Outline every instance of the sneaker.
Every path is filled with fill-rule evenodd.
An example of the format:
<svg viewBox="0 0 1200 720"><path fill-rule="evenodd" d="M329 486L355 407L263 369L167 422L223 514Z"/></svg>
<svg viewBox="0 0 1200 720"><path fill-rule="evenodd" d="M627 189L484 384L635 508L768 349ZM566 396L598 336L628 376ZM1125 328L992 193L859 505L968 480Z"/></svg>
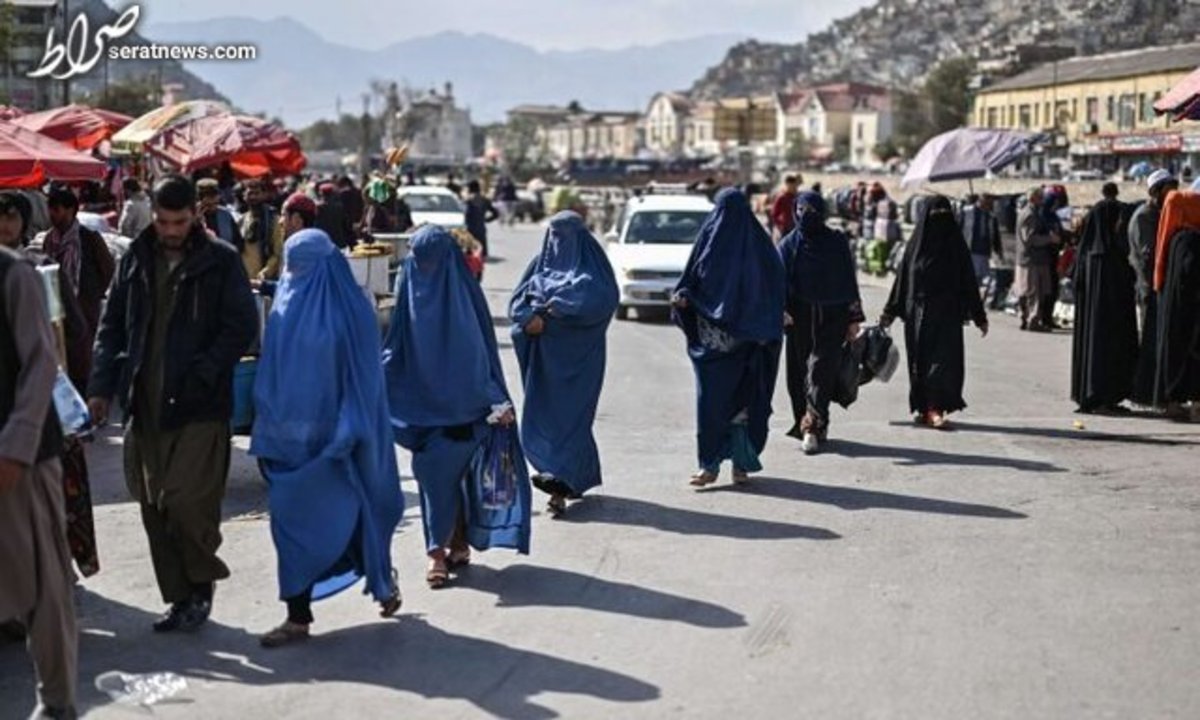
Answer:
<svg viewBox="0 0 1200 720"><path fill-rule="evenodd" d="M162 617L153 623L152 628L155 633L166 633L178 631L183 623L183 618L184 614L190 607L192 603L188 600L174 603Z"/></svg>
<svg viewBox="0 0 1200 720"><path fill-rule="evenodd" d="M805 432L802 439L802 449L805 455L811 455L809 456L817 454L820 448L820 442L816 434L812 432Z"/></svg>

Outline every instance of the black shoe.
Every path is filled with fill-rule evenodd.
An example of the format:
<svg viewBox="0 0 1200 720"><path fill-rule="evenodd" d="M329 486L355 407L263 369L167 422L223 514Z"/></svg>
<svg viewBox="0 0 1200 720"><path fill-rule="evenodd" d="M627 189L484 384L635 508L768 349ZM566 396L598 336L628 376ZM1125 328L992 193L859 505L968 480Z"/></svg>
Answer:
<svg viewBox="0 0 1200 720"><path fill-rule="evenodd" d="M75 720L78 716L76 711L73 707L59 708L52 708L45 706L39 706L30 717L30 720Z"/></svg>
<svg viewBox="0 0 1200 720"><path fill-rule="evenodd" d="M152 627L154 632L159 633L167 633L179 630L183 622L184 613L191 607L191 600L174 603L166 613L158 620L153 623Z"/></svg>
<svg viewBox="0 0 1200 720"><path fill-rule="evenodd" d="M212 602L206 599L193 597L189 605L182 614L181 622L178 629L183 632L194 632L205 624L208 620L211 614L212 606Z"/></svg>

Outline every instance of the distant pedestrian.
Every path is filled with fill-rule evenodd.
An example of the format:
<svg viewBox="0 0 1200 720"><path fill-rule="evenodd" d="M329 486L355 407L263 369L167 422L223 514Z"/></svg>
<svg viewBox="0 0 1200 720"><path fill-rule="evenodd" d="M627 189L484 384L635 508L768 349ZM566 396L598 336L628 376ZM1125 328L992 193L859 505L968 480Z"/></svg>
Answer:
<svg viewBox="0 0 1200 720"><path fill-rule="evenodd" d="M779 249L787 277L786 328L787 351L786 374L794 424L788 435L802 441L805 454L815 454L827 439L830 421L830 405L835 393L844 343L858 334L860 324L864 319L854 263L848 237L828 227L826 201L814 192L805 192L798 197L795 212L797 218L795 228L781 243Z"/></svg>
<svg viewBox="0 0 1200 720"><path fill-rule="evenodd" d="M326 233L334 244L340 249L352 248L355 244L355 240L352 225L334 185L327 182L319 184L318 191L316 227Z"/></svg>
<svg viewBox="0 0 1200 720"><path fill-rule="evenodd" d="M717 482L722 462L732 460L734 482L744 482L750 473L763 469L759 458L765 447L782 342L785 298L785 272L774 244L752 212L747 195L733 188L718 193L715 207L702 226L688 262L673 295L673 320L684 332L697 383L697 433L699 469L690 479L691 486L703 487Z"/></svg>
<svg viewBox="0 0 1200 720"><path fill-rule="evenodd" d="M1000 225L993 211L994 198L988 194L981 197L971 196L962 211L959 221L960 228L970 252L973 267L978 286L986 293L986 286L991 276L991 257L1003 260L1003 246Z"/></svg>
<svg viewBox="0 0 1200 720"><path fill-rule="evenodd" d="M1165 406L1167 415L1175 419L1185 419L1187 410L1185 406L1191 402L1192 419L1200 419L1200 327L1200 242L1200 233L1194 229L1200 226L1200 194L1192 192L1173 192L1167 196L1161 217L1156 254L1155 287L1160 303L1160 319L1158 355L1159 404Z"/></svg>
<svg viewBox="0 0 1200 720"><path fill-rule="evenodd" d="M515 221L515 216L518 200L517 187L510 176L504 175L498 181L494 193L496 204L501 216L502 223L509 226L513 225Z"/></svg>
<svg viewBox="0 0 1200 720"><path fill-rule="evenodd" d="M1138 346L1136 312L1136 279L1128 261L1129 251L1125 207L1113 197L1100 202L1088 213L1074 263L1073 282L1075 309L1071 396L1082 413L1114 413L1123 410L1119 405L1131 395L1136 369Z"/></svg>
<svg viewBox="0 0 1200 720"><path fill-rule="evenodd" d="M337 181L337 194L346 213L349 224L356 238L361 227L365 213L365 206L361 192L356 188L352 179L346 175L341 175Z"/></svg>
<svg viewBox="0 0 1200 720"><path fill-rule="evenodd" d="M490 200L482 194L480 183L473 180L468 185L468 195L465 201L464 218L464 223L467 230L482 245L484 258L489 257L488 229L487 224L499 218L500 214Z"/></svg>
<svg viewBox="0 0 1200 720"><path fill-rule="evenodd" d="M278 225L278 212L268 201L268 183L253 178L246 183L245 194L247 209L241 220L240 232L243 243L237 247L240 252L247 277L255 278L263 274L273 277L278 277L279 254L282 247L282 232Z"/></svg>
<svg viewBox="0 0 1200 720"><path fill-rule="evenodd" d="M237 221L229 210L220 204L221 195L217 181L212 179L201 179L196 184L199 212L205 227L220 239L236 247L243 246L242 235Z"/></svg>
<svg viewBox="0 0 1200 720"><path fill-rule="evenodd" d="M1129 262L1135 274L1138 309L1138 323L1140 335L1138 361L1131 398L1135 404L1145 407L1155 406L1158 351L1159 299L1154 287L1154 273L1158 230L1165 197L1180 187L1178 182L1167 170L1158 170L1147 178L1148 200L1135 211L1130 221L1128 232L1130 251Z"/></svg>
<svg viewBox="0 0 1200 720"><path fill-rule="evenodd" d="M125 428L126 485L139 504L159 588L170 610L153 625L156 633L196 629L206 622L212 609L215 582L229 577L229 570L216 554L220 544L221 505L229 468L233 370L257 333L258 319L250 287L236 252L227 244L212 240L197 219L195 191L189 179L168 175L154 189L154 224L137 238L125 254L108 299L96 344L96 354L89 390L91 416L101 426L107 421L111 399L118 397L130 421Z"/></svg>
<svg viewBox="0 0 1200 720"><path fill-rule="evenodd" d="M419 487L427 557L426 583L432 588L442 588L449 580L451 570L470 563L470 547L506 546L528 553L530 517L528 480L515 488L502 521L481 524L477 518L487 517L485 499L463 489L478 453L501 426L517 431L512 401L507 390L490 312L480 285L471 278L462 253L452 236L440 227L429 225L418 230L399 272L395 306L384 347L383 360L392 424L397 443L413 453L412 466ZM524 458L518 454L494 470L506 473L524 469Z"/></svg>
<svg viewBox="0 0 1200 720"><path fill-rule="evenodd" d="M770 224L776 238L782 238L792 231L795 221L794 216L796 200L799 188L800 180L796 175L789 175L785 177L783 187L773 200L770 213Z"/></svg>
<svg viewBox="0 0 1200 720"><path fill-rule="evenodd" d="M271 529L278 558L280 598L288 605L285 622L259 639L264 647L277 647L308 638L313 619L311 603L341 592L365 576L366 589L380 605L382 618L397 613L402 603L391 565L391 541L404 509L390 427L376 315L354 278L346 259L322 230L306 229L294 234L285 245L284 273L267 324L255 386L255 420L250 449L268 481Z"/></svg>
<svg viewBox="0 0 1200 720"><path fill-rule="evenodd" d="M522 419L522 443L528 459L538 473L533 478L534 485L550 496L550 511L557 515L565 511L568 499L580 499L587 490L601 484L601 464L592 429L604 380L608 329L620 297L612 267L601 245L590 233L581 217L570 211L551 217L540 254L531 262L513 294L509 307L514 348L519 361L525 397Z"/></svg>
<svg viewBox="0 0 1200 720"><path fill-rule="evenodd" d="M135 178L128 178L122 182L125 199L118 223L118 231L123 237L135 238L152 223L152 211L149 197L143 190L140 182Z"/></svg>
<svg viewBox="0 0 1200 720"><path fill-rule="evenodd" d="M1047 331L1051 330L1044 322L1044 308L1047 303L1051 303L1053 250L1059 239L1045 219L1042 211L1044 198L1042 188L1035 188L1028 193L1026 205L1019 214L1017 227L1018 249L1017 265L1014 290L1017 294L1022 330Z"/></svg>
<svg viewBox="0 0 1200 720"><path fill-rule="evenodd" d="M888 327L896 318L904 321L910 385L909 403L915 422L939 429L947 427L947 414L965 409L966 404L962 397L965 374L963 322L972 321L984 336L988 334L989 324L977 286L969 252L948 199L940 196L928 201L907 248L879 324Z"/></svg>

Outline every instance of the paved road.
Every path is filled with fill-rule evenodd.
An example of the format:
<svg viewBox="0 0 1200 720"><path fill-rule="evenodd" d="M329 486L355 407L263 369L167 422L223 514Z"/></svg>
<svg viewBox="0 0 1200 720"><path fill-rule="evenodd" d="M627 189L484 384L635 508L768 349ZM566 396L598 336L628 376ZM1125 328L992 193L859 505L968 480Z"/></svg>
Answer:
<svg viewBox="0 0 1200 720"><path fill-rule="evenodd" d="M262 487L245 457L238 457L227 503L224 554L235 576L219 588L213 623L194 637L154 637L147 626L160 609L137 513L122 490L115 439L93 452L103 572L81 584L83 700L93 718L134 718L145 713L111 703L90 686L105 671L181 673L190 685L177 701L154 706L162 718L498 717L519 719L568 718L1192 718L1199 717L1200 561L1200 428L1154 420L1091 419L1079 430L1066 397L1069 337L1020 334L1011 318L997 318L990 338L968 340L968 403L955 432L941 434L907 425L906 378L867 388L850 412L835 411L831 449L809 459L786 437L787 417L777 414L764 475L742 490L726 484L698 494L684 484L694 465L691 373L678 331L660 322L617 323L611 333L609 374L597 428L606 468L605 488L560 521L535 517L533 554L528 559L500 553L480 557L453 588L434 593L423 587L420 532L407 456L401 453L409 511L393 545L406 600L400 620L380 622L368 600L352 592L316 605L316 637L304 646L264 652L255 637L282 619ZM485 285L497 317L540 234L525 228L501 233L494 246L507 260L489 267ZM33 682L19 647L0 647L0 718L22 717ZM872 286L864 290L869 312L878 313L886 290ZM514 359L500 327L511 389L517 390ZM776 409L788 407L781 383Z"/></svg>

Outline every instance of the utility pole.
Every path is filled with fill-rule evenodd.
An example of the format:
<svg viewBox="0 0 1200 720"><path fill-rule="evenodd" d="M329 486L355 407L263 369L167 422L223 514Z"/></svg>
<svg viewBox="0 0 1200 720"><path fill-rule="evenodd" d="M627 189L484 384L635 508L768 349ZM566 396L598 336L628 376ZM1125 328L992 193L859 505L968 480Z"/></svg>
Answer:
<svg viewBox="0 0 1200 720"><path fill-rule="evenodd" d="M371 93L363 93L362 97L363 103L363 112L361 118L361 125L362 135L360 140L359 157L359 173L364 183L369 175L370 169L370 160L369 156L370 148L370 128L371 122L370 109Z"/></svg>

